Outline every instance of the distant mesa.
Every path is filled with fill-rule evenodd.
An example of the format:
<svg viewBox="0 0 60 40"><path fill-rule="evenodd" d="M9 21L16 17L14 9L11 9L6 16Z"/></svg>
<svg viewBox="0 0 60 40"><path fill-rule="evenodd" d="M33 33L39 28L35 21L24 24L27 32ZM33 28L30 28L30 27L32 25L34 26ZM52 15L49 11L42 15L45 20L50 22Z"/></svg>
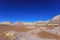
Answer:
<svg viewBox="0 0 60 40"><path fill-rule="evenodd" d="M7 21L3 21L5 22L1 22L0 24L7 25L12 25L12 23Z"/></svg>
<svg viewBox="0 0 60 40"><path fill-rule="evenodd" d="M58 16L53 17L52 20L51 19L49 23L52 24L60 24L60 15L56 15Z"/></svg>
<svg viewBox="0 0 60 40"><path fill-rule="evenodd" d="M0 24L9 25L14 25L18 26L27 25L37 25L41 26L46 24L50 24L48 25L53 24L60 24L60 15L58 15L54 17L50 20L46 21L41 21L31 22L31 23L29 22L25 22L17 21L13 23L8 21L2 22Z"/></svg>
<svg viewBox="0 0 60 40"><path fill-rule="evenodd" d="M21 23L23 22L17 21L12 24L16 26L21 26L25 24Z"/></svg>
<svg viewBox="0 0 60 40"><path fill-rule="evenodd" d="M54 19L51 20L55 21L59 21L60 19L60 15L58 15L52 18Z"/></svg>

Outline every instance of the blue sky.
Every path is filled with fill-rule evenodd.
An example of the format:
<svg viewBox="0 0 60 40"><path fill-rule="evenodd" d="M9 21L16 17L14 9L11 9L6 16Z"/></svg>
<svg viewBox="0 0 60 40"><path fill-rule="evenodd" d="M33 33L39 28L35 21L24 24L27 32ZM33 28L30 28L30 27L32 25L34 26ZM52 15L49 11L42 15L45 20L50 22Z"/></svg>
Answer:
<svg viewBox="0 0 60 40"><path fill-rule="evenodd" d="M5 21L9 21L13 22L18 21L31 22L42 20L49 20L55 16L59 14L60 14L60 0L0 0L0 22Z"/></svg>

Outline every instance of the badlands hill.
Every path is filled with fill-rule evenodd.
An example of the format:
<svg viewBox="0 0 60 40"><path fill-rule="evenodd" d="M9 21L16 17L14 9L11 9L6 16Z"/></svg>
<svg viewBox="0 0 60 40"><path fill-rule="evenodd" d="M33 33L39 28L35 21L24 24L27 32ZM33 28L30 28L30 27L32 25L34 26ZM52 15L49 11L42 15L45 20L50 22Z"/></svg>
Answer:
<svg viewBox="0 0 60 40"><path fill-rule="evenodd" d="M30 23L28 22L17 22L13 23L9 22L1 22L0 25L0 40L60 40L60 15L58 15L54 17L50 20L48 21L39 21Z"/></svg>

